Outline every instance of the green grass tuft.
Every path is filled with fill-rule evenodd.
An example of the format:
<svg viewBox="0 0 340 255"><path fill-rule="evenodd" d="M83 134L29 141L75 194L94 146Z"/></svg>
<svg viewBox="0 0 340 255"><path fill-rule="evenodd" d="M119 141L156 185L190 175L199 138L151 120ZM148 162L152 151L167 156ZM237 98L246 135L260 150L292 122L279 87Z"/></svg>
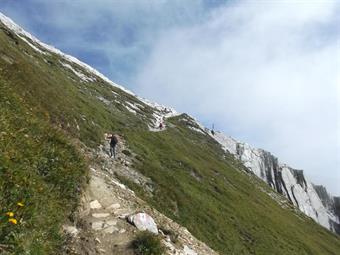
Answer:
<svg viewBox="0 0 340 255"><path fill-rule="evenodd" d="M132 246L134 250L136 255L160 255L164 254L165 249L161 243L161 239L155 235L149 232L145 231L144 232L140 232L132 243Z"/></svg>
<svg viewBox="0 0 340 255"><path fill-rule="evenodd" d="M0 203L0 254L52 254L61 247L63 240L60 229L65 220L77 206L82 183L86 174L86 167L82 158L62 133L56 130L44 121L39 120L5 82L0 77ZM11 211L17 224L10 223L7 214Z"/></svg>

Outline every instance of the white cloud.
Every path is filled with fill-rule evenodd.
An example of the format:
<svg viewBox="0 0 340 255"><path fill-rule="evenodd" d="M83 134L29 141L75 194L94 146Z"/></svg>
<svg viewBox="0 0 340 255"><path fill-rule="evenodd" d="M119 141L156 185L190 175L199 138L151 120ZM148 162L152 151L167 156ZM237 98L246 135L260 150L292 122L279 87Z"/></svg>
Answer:
<svg viewBox="0 0 340 255"><path fill-rule="evenodd" d="M70 53L75 54L81 51L86 52L93 52L100 53L102 57L105 56L106 65L105 70L107 75L112 77L117 82L129 83L130 72L134 72L137 65L145 59L148 53L159 33L169 28L179 26L184 24L189 25L197 22L202 18L204 11L204 5L201 0L188 0L184 2L181 0L143 0L139 1L85 0L60 0L56 1L34 0L30 0L32 4L46 11L47 12L36 12L34 16L30 19L24 19L25 23L39 31L37 27L39 23L52 28L55 31L49 35L44 34L40 38L64 50L71 50ZM24 11L19 12L14 9L14 13L19 13L18 17L26 15L21 15Z"/></svg>
<svg viewBox="0 0 340 255"><path fill-rule="evenodd" d="M278 2L262 1L243 1L219 9L211 13L205 22L185 27L178 26L164 32L158 37L151 54L137 74L134 82L137 86L137 92L158 101L172 105L183 111L189 112L207 122L215 122L219 128L240 139L271 151L293 167L305 169L307 174L314 182L327 185L331 191L340 194L340 184L339 147L337 133L337 122L339 114L337 110L337 94L339 65L337 65L336 55L338 51L339 29L336 14L340 9L335 1L282 1Z"/></svg>

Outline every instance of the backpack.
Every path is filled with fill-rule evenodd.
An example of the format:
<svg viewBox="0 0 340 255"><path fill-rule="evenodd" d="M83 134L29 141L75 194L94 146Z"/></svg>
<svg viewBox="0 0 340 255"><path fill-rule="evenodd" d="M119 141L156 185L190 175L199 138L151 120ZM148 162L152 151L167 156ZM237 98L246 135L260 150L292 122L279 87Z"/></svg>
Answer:
<svg viewBox="0 0 340 255"><path fill-rule="evenodd" d="M110 144L114 145L118 143L118 137L116 135L112 135L111 139Z"/></svg>

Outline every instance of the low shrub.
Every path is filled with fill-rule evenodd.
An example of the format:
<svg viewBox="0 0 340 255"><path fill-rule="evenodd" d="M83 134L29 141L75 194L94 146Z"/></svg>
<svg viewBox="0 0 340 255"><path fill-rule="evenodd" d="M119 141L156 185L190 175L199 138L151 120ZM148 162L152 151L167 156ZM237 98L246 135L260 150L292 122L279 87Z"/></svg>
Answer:
<svg viewBox="0 0 340 255"><path fill-rule="evenodd" d="M139 233L134 241L133 240L132 246L134 250L136 255L162 255L164 252L164 248L162 244L161 243L161 239L157 236L147 231L145 231Z"/></svg>
<svg viewBox="0 0 340 255"><path fill-rule="evenodd" d="M124 150L121 152L127 156L131 156L131 152L128 150Z"/></svg>

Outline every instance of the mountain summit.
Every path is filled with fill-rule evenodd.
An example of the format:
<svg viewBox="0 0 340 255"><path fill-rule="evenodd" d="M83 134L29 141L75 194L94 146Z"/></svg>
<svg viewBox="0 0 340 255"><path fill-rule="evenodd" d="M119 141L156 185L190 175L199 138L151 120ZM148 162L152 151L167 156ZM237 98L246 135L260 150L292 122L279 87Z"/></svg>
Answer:
<svg viewBox="0 0 340 255"><path fill-rule="evenodd" d="M218 132L213 133L189 115L177 113L174 109L150 102L114 83L91 67L75 58L41 42L25 31L4 15L0 13L0 211L0 253L5 254L135 254L137 244L153 244L152 249L158 249L158 254L305 254L339 254L340 248L339 230L340 216L340 199L329 195L324 187L311 184L300 170L296 170L282 163L270 153L250 146ZM119 138L116 159L110 158L106 133L115 133ZM140 236L140 230L149 230L158 236ZM156 247L157 239L164 249Z"/></svg>

